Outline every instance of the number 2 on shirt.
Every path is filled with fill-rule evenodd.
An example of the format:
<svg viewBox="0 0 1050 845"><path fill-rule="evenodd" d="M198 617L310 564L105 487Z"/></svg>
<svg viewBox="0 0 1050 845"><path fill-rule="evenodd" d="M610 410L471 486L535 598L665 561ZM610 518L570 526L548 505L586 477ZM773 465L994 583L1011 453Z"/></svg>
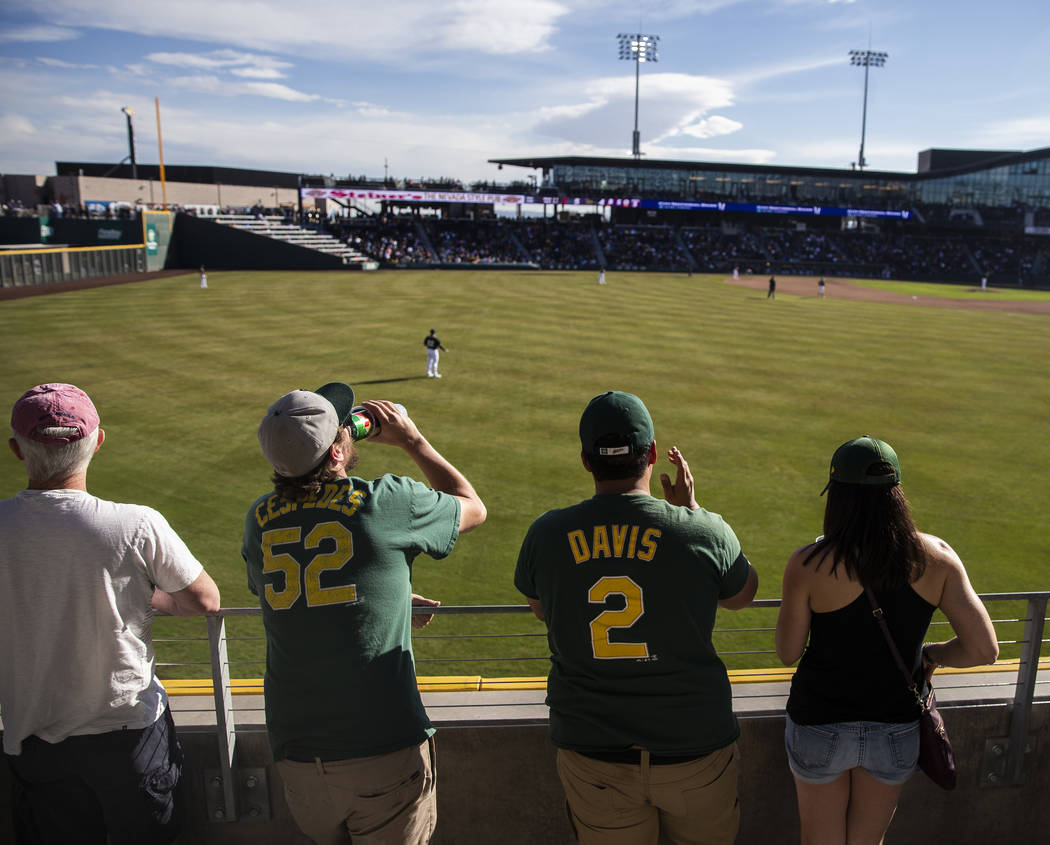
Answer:
<svg viewBox="0 0 1050 845"><path fill-rule="evenodd" d="M605 604L609 595L622 595L625 601L625 608L618 610L604 610L590 624L593 655L597 659L636 659L649 657L648 643L611 642L610 637L611 630L631 628L644 613L644 605L641 587L628 576L607 576L598 580L588 591L588 602L594 604Z"/></svg>

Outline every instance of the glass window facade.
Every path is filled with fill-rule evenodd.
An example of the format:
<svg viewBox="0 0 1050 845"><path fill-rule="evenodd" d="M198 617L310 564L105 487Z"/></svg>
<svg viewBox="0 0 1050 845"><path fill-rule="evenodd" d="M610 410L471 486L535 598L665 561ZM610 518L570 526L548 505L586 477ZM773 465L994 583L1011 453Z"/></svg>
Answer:
<svg viewBox="0 0 1050 845"><path fill-rule="evenodd" d="M565 193L636 196L692 200L708 199L741 202L760 202L847 205L863 204L881 206L898 205L909 200L908 185L896 174L857 173L852 171L811 173L781 169L775 171L714 169L707 167L684 169L679 166L635 168L624 166L611 167L598 164L553 164L548 181Z"/></svg>
<svg viewBox="0 0 1050 845"><path fill-rule="evenodd" d="M1050 148L1024 153L993 154L994 165L973 164L964 168L914 173L700 163L644 161L572 157L504 160L500 163L544 169L545 188L555 188L563 195L618 196L744 202L813 204L881 208L938 205L1011 209L1050 209Z"/></svg>

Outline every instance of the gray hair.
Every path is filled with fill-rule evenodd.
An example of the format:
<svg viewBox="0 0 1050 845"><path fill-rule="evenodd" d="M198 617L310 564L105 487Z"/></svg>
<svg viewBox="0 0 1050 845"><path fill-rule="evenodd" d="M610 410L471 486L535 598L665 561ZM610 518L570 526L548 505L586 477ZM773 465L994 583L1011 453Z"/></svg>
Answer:
<svg viewBox="0 0 1050 845"><path fill-rule="evenodd" d="M35 441L13 432L13 436L20 449L29 479L41 482L57 481L85 472L98 444L98 426L82 438L67 444L46 444ZM79 430L75 428L63 427L41 427L38 431L43 434L55 437L75 435Z"/></svg>

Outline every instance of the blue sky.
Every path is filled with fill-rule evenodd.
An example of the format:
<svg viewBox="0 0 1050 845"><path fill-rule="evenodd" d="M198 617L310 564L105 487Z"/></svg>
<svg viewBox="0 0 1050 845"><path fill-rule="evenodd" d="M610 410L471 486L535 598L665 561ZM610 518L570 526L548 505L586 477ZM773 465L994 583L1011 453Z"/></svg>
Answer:
<svg viewBox="0 0 1050 845"><path fill-rule="evenodd" d="M1050 146L1050 103L1046 57L1050 34L1050 9L1040 0L955 0L385 0L165 0L6 0L0 10L0 173L53 173L55 160L117 162L128 153L122 106L134 108L137 157L144 164L158 161L154 97L160 101L165 162L381 177L508 180L527 171L497 171L488 158L533 155L629 155L635 92L634 64L618 60L618 32L659 34L659 61L641 66L639 124L646 157L847 168L856 159L860 140L864 70L849 65L849 50L871 48L889 53L885 66L870 71L865 155L870 169L915 171L917 152L930 147L1026 150Z"/></svg>

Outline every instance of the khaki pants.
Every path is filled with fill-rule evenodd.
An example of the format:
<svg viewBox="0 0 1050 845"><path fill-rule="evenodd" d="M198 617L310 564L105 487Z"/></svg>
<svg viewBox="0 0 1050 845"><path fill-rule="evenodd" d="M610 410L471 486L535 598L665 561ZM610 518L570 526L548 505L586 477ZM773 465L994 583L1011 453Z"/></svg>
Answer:
<svg viewBox="0 0 1050 845"><path fill-rule="evenodd" d="M737 792L738 770L736 743L697 760L669 765L651 765L645 753L640 764L611 763L592 759L575 752L559 749L557 753L557 768L567 796L571 820L581 845L732 845L740 825Z"/></svg>
<svg viewBox="0 0 1050 845"><path fill-rule="evenodd" d="M320 845L352 842L356 845L427 845L436 826L436 760L433 737L419 745L385 755L326 762L318 760L309 763L286 760L277 761L276 768L284 783L286 801L300 829Z"/></svg>

